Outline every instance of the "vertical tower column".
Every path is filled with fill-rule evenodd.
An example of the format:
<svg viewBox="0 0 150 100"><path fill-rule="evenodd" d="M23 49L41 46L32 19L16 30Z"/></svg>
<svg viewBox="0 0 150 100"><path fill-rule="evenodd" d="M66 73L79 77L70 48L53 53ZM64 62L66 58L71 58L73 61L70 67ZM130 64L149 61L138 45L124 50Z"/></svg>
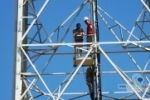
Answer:
<svg viewBox="0 0 150 100"><path fill-rule="evenodd" d="M100 68L100 55L101 54L97 53L97 46L95 46L94 53L95 51L94 56L94 60L95 60L94 64L94 68L95 78L94 77L95 81L94 80L95 87L94 85L95 91L95 98L97 98L97 100L102 100L101 89L101 83ZM98 41L99 43L99 27L98 22L97 7L97 0L91 0L92 10L92 20L94 28L95 33L94 37L94 41L92 41L96 44Z"/></svg>
<svg viewBox="0 0 150 100"><path fill-rule="evenodd" d="M148 3L149 9L150 7L150 0L148 0L147 5Z"/></svg>
<svg viewBox="0 0 150 100"><path fill-rule="evenodd" d="M15 38L16 38L15 43L15 55L14 70L14 87L13 91L14 95L13 100L22 100L21 97L22 94L26 87L25 86L23 82L23 77L22 77L21 73L26 71L26 63L24 62L22 62L22 60L24 57L20 48L21 43L22 45L22 41L21 39L27 27L27 20L25 19L23 19L23 15L24 17L27 13L27 3L24 4L25 0L16 0L17 4L16 7L17 5L16 9L17 13L16 11L16 23ZM26 39L24 39L23 41L25 44L26 40Z"/></svg>

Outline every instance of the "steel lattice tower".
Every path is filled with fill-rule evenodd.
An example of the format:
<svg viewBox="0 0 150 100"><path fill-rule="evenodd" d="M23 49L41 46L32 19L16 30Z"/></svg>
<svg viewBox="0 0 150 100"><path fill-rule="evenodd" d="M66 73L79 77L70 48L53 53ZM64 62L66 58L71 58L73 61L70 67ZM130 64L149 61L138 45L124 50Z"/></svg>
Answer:
<svg viewBox="0 0 150 100"><path fill-rule="evenodd" d="M16 39L15 61L14 86L14 100L76 100L74 99L83 100L89 98L89 92L87 88L86 83L83 77L85 74L84 70L91 65L94 69L94 95L97 100L116 100L120 99L125 100L149 100L150 95L149 91L150 83L149 77L150 69L149 71L150 53L149 55L150 47L150 37L149 33L150 15L150 0L139 0L143 6L143 7L131 31L127 30L125 27L112 17L104 10L97 4L101 1L95 0L83 0L79 6L51 33L47 32L48 28L44 21L47 21L45 16L48 12L47 7L52 2L56 1L44 0L18 0L16 5L17 9L16 18L16 33L15 31ZM81 15L82 11L88 4L90 9L89 11L91 20L95 29L94 41L90 43L85 42L81 43L76 43L72 42L70 38L67 37L77 19ZM100 38L102 33L98 31L102 27L98 27L102 22L110 33L107 37L113 37L113 42L107 38L101 40ZM110 85L118 84L117 80L124 83L128 91L117 91L111 87L110 91ZM83 45L82 52L83 50L83 57L79 59L75 56L74 47L77 45ZM44 11L47 13L43 17L41 17ZM92 54L92 58L88 58L89 54ZM90 49L87 50L87 45L90 45ZM124 62L121 62L120 59L124 59ZM106 68L104 63L108 63ZM109 77L112 81L108 80ZM145 81L146 85L142 82ZM116 78L116 81L112 80ZM113 47L113 49L109 48ZM52 25L53 23L49 24Z"/></svg>

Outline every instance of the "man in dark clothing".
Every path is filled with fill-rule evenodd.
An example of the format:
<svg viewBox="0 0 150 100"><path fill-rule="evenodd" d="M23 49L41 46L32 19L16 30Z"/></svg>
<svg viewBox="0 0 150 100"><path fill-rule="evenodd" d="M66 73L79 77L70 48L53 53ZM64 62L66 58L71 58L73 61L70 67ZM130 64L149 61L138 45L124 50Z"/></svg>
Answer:
<svg viewBox="0 0 150 100"><path fill-rule="evenodd" d="M88 69L87 67L86 74L86 82L88 86L90 94L91 100L94 100L94 91L93 86L94 76L94 72L92 68L90 66Z"/></svg>
<svg viewBox="0 0 150 100"><path fill-rule="evenodd" d="M79 23L76 24L76 29L73 30L74 41L77 43L79 43L83 42L83 36L85 35L83 29L81 28L81 24ZM79 57L81 56L82 52L81 47L80 49L76 49L83 46L80 45L80 46L76 46L75 48L77 53Z"/></svg>

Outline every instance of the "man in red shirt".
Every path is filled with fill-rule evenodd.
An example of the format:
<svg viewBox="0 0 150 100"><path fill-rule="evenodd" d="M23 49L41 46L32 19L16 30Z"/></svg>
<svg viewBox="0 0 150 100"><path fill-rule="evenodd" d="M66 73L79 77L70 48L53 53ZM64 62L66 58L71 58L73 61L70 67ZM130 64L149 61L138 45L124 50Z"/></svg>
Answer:
<svg viewBox="0 0 150 100"><path fill-rule="evenodd" d="M92 22L90 22L88 17L84 17L84 21L87 26L87 42L92 42L93 41L94 29L91 23Z"/></svg>

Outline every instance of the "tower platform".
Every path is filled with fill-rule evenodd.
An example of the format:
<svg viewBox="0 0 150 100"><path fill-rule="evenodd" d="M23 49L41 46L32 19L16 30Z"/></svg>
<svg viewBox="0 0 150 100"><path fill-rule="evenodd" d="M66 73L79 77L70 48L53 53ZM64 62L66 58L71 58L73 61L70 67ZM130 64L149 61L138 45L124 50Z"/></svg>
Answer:
<svg viewBox="0 0 150 100"><path fill-rule="evenodd" d="M94 62L93 58L89 57L87 57L82 66L87 66L88 67L93 65L94 63ZM84 58L85 57L78 57L80 58L76 58L74 61L74 66L78 66Z"/></svg>

